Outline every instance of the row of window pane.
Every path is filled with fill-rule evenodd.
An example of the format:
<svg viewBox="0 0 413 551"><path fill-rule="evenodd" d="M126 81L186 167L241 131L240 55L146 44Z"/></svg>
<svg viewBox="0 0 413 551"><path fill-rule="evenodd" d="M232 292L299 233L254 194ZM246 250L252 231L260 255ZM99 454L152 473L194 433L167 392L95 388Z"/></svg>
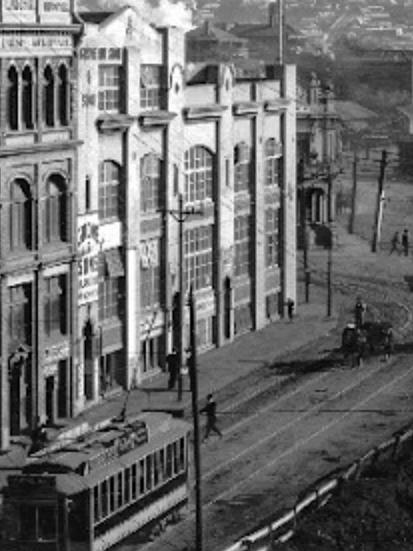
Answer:
<svg viewBox="0 0 413 551"><path fill-rule="evenodd" d="M141 65L140 86L140 105L142 109L149 110L161 109L161 66L157 65Z"/></svg>
<svg viewBox="0 0 413 551"><path fill-rule="evenodd" d="M192 285L194 291L212 286L212 266L213 244L212 242L213 236L212 226L202 226L200 227L185 231L184 242L185 268L185 280L188 289Z"/></svg>
<svg viewBox="0 0 413 551"><path fill-rule="evenodd" d="M141 161L141 212L153 212L160 208L161 165L161 160L156 155L150 154L143 157Z"/></svg>
<svg viewBox="0 0 413 551"><path fill-rule="evenodd" d="M67 299L66 286L66 276L56 276L45 280L44 309L44 323L46 335L50 337L55 334L66 334L66 316L67 310L66 303Z"/></svg>
<svg viewBox="0 0 413 551"><path fill-rule="evenodd" d="M251 232L250 215L243 215L241 216L237 216L234 220L234 240L235 252L234 267L235 275L237 276L249 273L251 260Z"/></svg>
<svg viewBox="0 0 413 551"><path fill-rule="evenodd" d="M269 267L278 265L279 236L279 208L272 208L265 211L265 223L266 245L266 266Z"/></svg>
<svg viewBox="0 0 413 551"><path fill-rule="evenodd" d="M35 71L27 64L21 72L13 65L8 69L7 108L7 122L10 130L26 130L33 129L37 123L37 115L36 102L40 88L42 96L42 120L46 127L65 126L69 124L71 95L70 86L69 70L65 64L61 64L55 71L50 65L46 66L41 77L41 87L37 85Z"/></svg>
<svg viewBox="0 0 413 551"><path fill-rule="evenodd" d="M120 100L121 78L121 66L117 65L99 65L99 72L98 109L101 111L116 112L120 112Z"/></svg>
<svg viewBox="0 0 413 551"><path fill-rule="evenodd" d="M93 497L94 515L94 522L96 523L104 519L160 486L186 470L186 456L185 439L181 438L177 441L148 455L142 459L114 475L102 481L98 486L94 487Z"/></svg>
<svg viewBox="0 0 413 551"><path fill-rule="evenodd" d="M119 218L120 214L120 166L111 161L105 161L100 164L99 171L99 215L101 220L116 218Z"/></svg>
<svg viewBox="0 0 413 551"><path fill-rule="evenodd" d="M119 317L121 312L120 312L122 300L124 281L123 277L116 277L104 276L99 283L99 320L106 320Z"/></svg>
<svg viewBox="0 0 413 551"><path fill-rule="evenodd" d="M151 266L151 265L146 268L141 268L140 273L141 297L141 308L155 307L159 305L160 301L161 286L160 271L160 266Z"/></svg>
<svg viewBox="0 0 413 551"><path fill-rule="evenodd" d="M202 201L206 199L212 199L213 187L213 155L204 147L197 146L189 149L185 154L185 202L190 203L197 201Z"/></svg>

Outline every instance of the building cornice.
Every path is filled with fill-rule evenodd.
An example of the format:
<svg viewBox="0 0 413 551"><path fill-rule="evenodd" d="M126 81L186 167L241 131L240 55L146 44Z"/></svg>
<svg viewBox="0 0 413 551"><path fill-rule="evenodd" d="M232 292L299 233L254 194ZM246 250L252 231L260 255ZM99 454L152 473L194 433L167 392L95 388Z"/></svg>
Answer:
<svg viewBox="0 0 413 551"><path fill-rule="evenodd" d="M31 23L27 24L21 23L22 24L10 23L0 23L0 31L11 31L20 33L25 32L62 32L76 34L80 33L82 29L82 25L78 24L61 25L55 24Z"/></svg>
<svg viewBox="0 0 413 551"><path fill-rule="evenodd" d="M156 110L154 111L148 111L140 113L138 118L141 126L146 128L163 126L167 126L177 115L176 113L163 110Z"/></svg>
<svg viewBox="0 0 413 551"><path fill-rule="evenodd" d="M233 111L234 115L238 116L247 115L253 115L257 114L260 110L260 103L252 101L250 102L239 102L234 104L233 107Z"/></svg>
<svg viewBox="0 0 413 551"><path fill-rule="evenodd" d="M96 123L98 130L102 133L109 133L119 131L124 131L128 129L132 126L136 119L136 118L126 114L102 114L97 118Z"/></svg>
<svg viewBox="0 0 413 551"><path fill-rule="evenodd" d="M227 107L215 104L207 104L203 105L200 105L188 107L184 107L183 111L185 119L189 121L206 120L216 119L221 118L222 114L227 110Z"/></svg>
<svg viewBox="0 0 413 551"><path fill-rule="evenodd" d="M33 154L63 150L75 149L85 143L81 140L70 140L68 141L52 143L41 143L26 145L16 145L12 147L0 147L0 158L20 155L27 154Z"/></svg>
<svg viewBox="0 0 413 551"><path fill-rule="evenodd" d="M289 99L283 98L277 98L273 100L267 100L264 104L264 108L265 112L275 113L283 111L287 109L291 103Z"/></svg>

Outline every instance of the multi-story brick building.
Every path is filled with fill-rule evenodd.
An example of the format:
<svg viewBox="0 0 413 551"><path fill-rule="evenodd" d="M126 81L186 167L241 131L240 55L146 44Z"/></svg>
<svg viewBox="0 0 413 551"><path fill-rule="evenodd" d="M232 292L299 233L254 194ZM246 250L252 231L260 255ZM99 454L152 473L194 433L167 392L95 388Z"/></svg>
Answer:
<svg viewBox="0 0 413 551"><path fill-rule="evenodd" d="M178 324L176 299L179 288L179 224L176 220L181 196L185 211L202 208L202 215L187 216L183 228L185 290L194 287L197 305L197 339L201 350L223 345L248 330L258 330L283 313L285 300L295 297L296 190L295 185L295 67L268 67L262 75L249 79L225 64L185 66L184 34L176 28L156 28L130 8L124 8L115 14L79 14L86 25L79 52L80 84L79 137L85 142L80 152L78 200L79 251L85 250L86 264L80 271L79 316L77 339L81 343L75 402L77 411L120 386L129 387L162 369L165 356L178 343L181 324L186 341L188 320Z"/></svg>
<svg viewBox="0 0 413 551"><path fill-rule="evenodd" d="M75 35L79 32L81 26L72 22L71 0L49 2L45 0L2 0L0 4L0 251L0 343L1 365L0 390L0 449L9 447L10 436L17 436L43 422L53 423L71 414L71 389L77 346L75 335L77 305L74 300L76 284L76 179L77 169L76 105L73 97L77 73L73 53Z"/></svg>

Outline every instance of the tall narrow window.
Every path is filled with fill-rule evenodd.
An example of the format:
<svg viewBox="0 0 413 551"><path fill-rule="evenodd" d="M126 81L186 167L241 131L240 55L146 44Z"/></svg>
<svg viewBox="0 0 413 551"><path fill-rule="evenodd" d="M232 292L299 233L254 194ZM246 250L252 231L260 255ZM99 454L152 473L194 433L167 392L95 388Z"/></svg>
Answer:
<svg viewBox="0 0 413 551"><path fill-rule="evenodd" d="M98 108L100 111L113 112L120 112L121 106L120 87L121 89L121 67L118 65L101 65L99 68L99 78L98 101Z"/></svg>
<svg viewBox="0 0 413 551"><path fill-rule="evenodd" d="M34 89L33 74L31 68L28 66L26 66L22 74L22 117L23 127L26 129L34 129Z"/></svg>
<svg viewBox="0 0 413 551"><path fill-rule="evenodd" d="M53 127L55 124L55 81L53 72L52 68L48 64L44 70L43 97L43 121L47 127Z"/></svg>
<svg viewBox="0 0 413 551"><path fill-rule="evenodd" d="M16 342L20 344L30 344L31 342L32 323L31 310L31 288L30 284L24 284L9 288L9 298L10 302L9 311L9 334L11 342Z"/></svg>
<svg viewBox="0 0 413 551"><path fill-rule="evenodd" d="M32 208L29 184L25 180L19 179L11 183L10 193L9 216L9 220L10 250L25 250L31 248L32 240L31 234L32 226Z"/></svg>
<svg viewBox="0 0 413 551"><path fill-rule="evenodd" d="M121 314L124 282L124 267L119 249L112 249L104 252L102 256L99 268L100 275L99 290L99 319L102 321L114 318L119 318Z"/></svg>
<svg viewBox="0 0 413 551"><path fill-rule="evenodd" d="M237 192L246 191L250 191L250 182L251 160L251 156L250 149L246 143L239 143L234 149L234 191Z"/></svg>
<svg viewBox="0 0 413 551"><path fill-rule="evenodd" d="M279 185L280 171L280 148L275 139L271 138L266 141L265 147L265 182L266 186L274 186Z"/></svg>
<svg viewBox="0 0 413 551"><path fill-rule="evenodd" d="M59 124L62 126L67 126L69 123L69 87L68 70L66 66L62 64L59 68L58 75L59 79L58 88L58 108Z"/></svg>
<svg viewBox="0 0 413 551"><path fill-rule="evenodd" d="M212 226L208 225L185 231L184 244L185 266L185 282L188 289L192 284L194 290L198 290L212 286L212 268L213 246L213 235Z"/></svg>
<svg viewBox="0 0 413 551"><path fill-rule="evenodd" d="M161 66L155 65L141 65L140 86L140 104L142 109L149 110L161 109Z"/></svg>
<svg viewBox="0 0 413 551"><path fill-rule="evenodd" d="M49 179L46 188L46 193L44 209L44 239L46 243L48 243L67 240L67 210L66 187L62 177L56 175Z"/></svg>
<svg viewBox="0 0 413 551"><path fill-rule="evenodd" d="M120 206L120 167L115 163L111 161L105 161L101 163L99 173L99 216L101 221L108 221L112 219L119 219L120 214L119 210Z"/></svg>
<svg viewBox="0 0 413 551"><path fill-rule="evenodd" d="M266 255L266 267L272 267L277 266L278 262L278 257L279 245L278 240L279 208L272 208L266 209L265 214L265 228L266 250L265 257Z"/></svg>
<svg viewBox="0 0 413 551"><path fill-rule="evenodd" d="M200 146L195 146L185 152L185 203L191 203L208 199L212 199L213 189L213 157L209 150Z"/></svg>
<svg viewBox="0 0 413 551"><path fill-rule="evenodd" d="M8 125L11 130L18 130L19 107L19 85L18 83L19 79L17 70L13 65L8 72L8 92L7 96L8 112Z"/></svg>
<svg viewBox="0 0 413 551"><path fill-rule="evenodd" d="M146 213L155 213L160 207L161 177L161 161L157 155L149 154L143 157L141 161L141 212Z"/></svg>
<svg viewBox="0 0 413 551"><path fill-rule="evenodd" d="M44 320L45 334L49 337L59 334L66 334L66 321L67 309L66 307L65 276L60 276L52 277L45 280L44 309Z"/></svg>
<svg viewBox="0 0 413 551"><path fill-rule="evenodd" d="M237 216L234 220L234 233L235 255L235 275L238 276L248 274L250 269L251 259L250 237L251 233L250 222L250 218L248 214Z"/></svg>

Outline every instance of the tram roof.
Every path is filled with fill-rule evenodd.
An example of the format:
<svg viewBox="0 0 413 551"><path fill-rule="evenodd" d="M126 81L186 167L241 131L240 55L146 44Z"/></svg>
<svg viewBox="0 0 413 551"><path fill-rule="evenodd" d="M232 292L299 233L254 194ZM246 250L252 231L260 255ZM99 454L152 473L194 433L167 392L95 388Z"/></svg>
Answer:
<svg viewBox="0 0 413 551"><path fill-rule="evenodd" d="M133 464L141 458L161 447L180 438L190 430L190 425L184 421L162 413L147 413L138 418L147 424L149 438L147 442L123 454L115 457L81 474L78 469L87 464L99 450L105 450L105 444L111 441L118 435L125 434L127 422L123 424L115 423L92 433L86 441L77 440L60 449L46 454L39 458L34 458L24 469L25 474L54 474L56 478L56 488L58 492L67 495L73 495L94 486L102 480ZM81 449L75 449L78 444Z"/></svg>

